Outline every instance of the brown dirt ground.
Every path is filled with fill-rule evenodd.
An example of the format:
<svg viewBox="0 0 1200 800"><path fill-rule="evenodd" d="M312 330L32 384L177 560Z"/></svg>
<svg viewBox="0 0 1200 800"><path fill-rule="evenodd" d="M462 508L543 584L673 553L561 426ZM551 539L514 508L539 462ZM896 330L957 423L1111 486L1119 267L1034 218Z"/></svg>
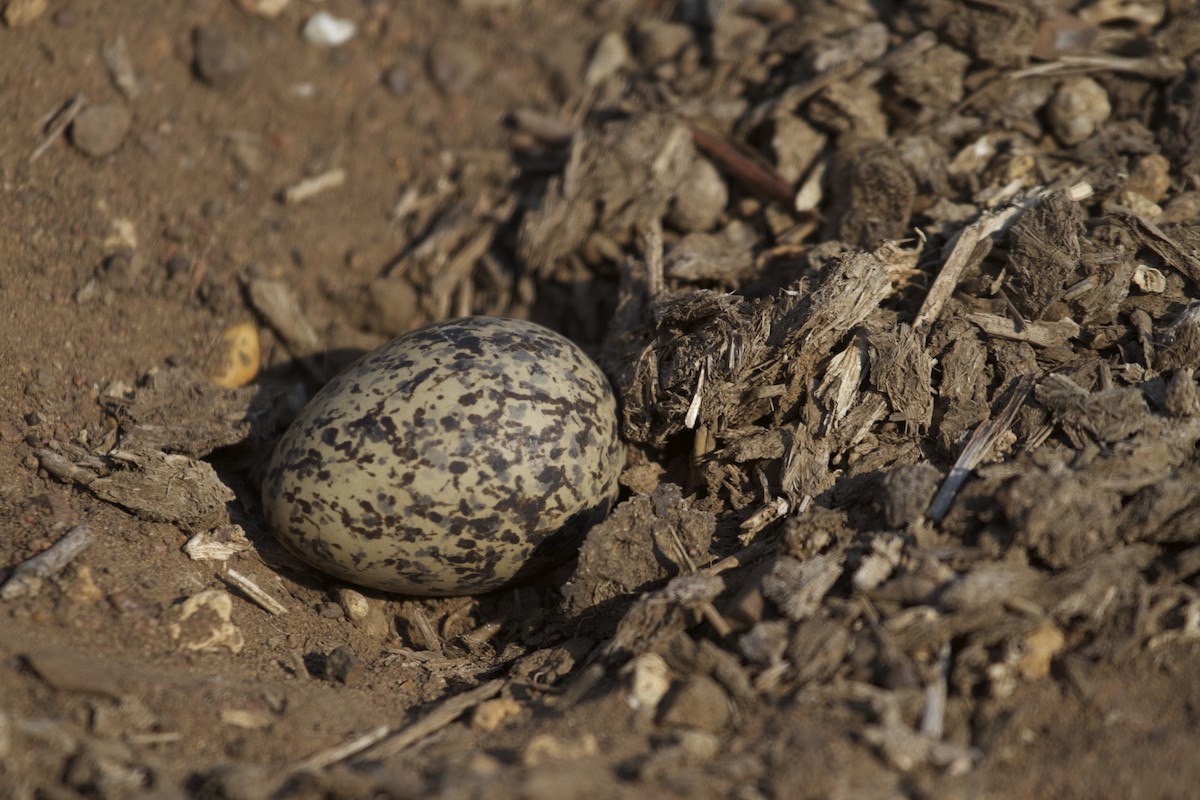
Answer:
<svg viewBox="0 0 1200 800"><path fill-rule="evenodd" d="M831 623L852 640L816 678L769 680L698 615L643 650L664 653L673 681L666 714L635 712L617 651L594 651L626 609L618 592L609 611L590 608L568 566L542 581L479 599L415 601L367 592L369 614L350 622L336 586L286 558L256 526L255 463L269 445L283 416L349 356L405 330L462 309L536 317L595 351L624 390L632 384L614 355L655 340L628 324L632 345L613 340L620 266L521 269L513 205L536 208L545 180L516 180L516 164L552 175L566 159L506 117L521 108L575 121L590 91L580 80L595 43L606 31L630 32L640 19L671 17L671 3L293 1L275 20L252 15L228 0L96 2L52 0L29 24L0 27L0 551L0 579L83 523L95 543L39 591L0 602L0 797L771 797L1185 797L1200 784L1200 647L1195 619L1153 647L1132 634L1173 586L1193 598L1197 572L1179 567L1194 536L1124 545L1116 537L1062 552L1040 543L1035 511L1020 493L1064 475L1050 461L1014 460L1013 472L986 472L966 511L952 510L940 540L908 519L866 521L856 496L885 484L854 484L854 461L839 462L848 480L809 492L844 515L830 523L838 554L888 530L950 564L964 536L972 542L960 571L1018 539L1039 573L1059 579L1085 557L1156 547L1097 595L1120 609L1081 633L1059 618L1066 640L1006 692L989 687L1010 636L967 628L928 640L953 650L944 738L952 757L890 755L875 734L919 722L938 646L911 646L917 677L896 678L885 635L872 639L872 615L949 606L881 594L864 601L841 580L817 617L798 613L787 623ZM248 321L263 337L265 373L254 389L258 423L196 434L217 415L209 389L193 384L161 403L155 421L188 427L196 441L166 449L209 459L238 496L236 517L254 545L226 562L193 560L182 549L198 526L131 512L47 471L44 451L105 454L121 424L112 399L145 390L148 373L217 368L225 329ZM708 531L693 556L727 556L758 495L759 475L741 464L778 462L784 445L765 441L722 474L686 475L691 441L679 436L687 395L625 420L640 435L627 495L646 495L662 481L685 482L696 503L664 496L621 530ZM473 296L423 262L406 289L381 285L426 237L445 208L468 214L467 233L493 225L492 266L467 263L479 280ZM928 459L943 477L968 431L1005 397L997 378L954 434L929 432L923 395L905 420L897 387L875 444L897 449L877 471ZM505 677L494 730L481 711L450 719L398 752L302 771L301 761L385 725L394 732L430 716L463 691ZM228 567L247 575L289 608L274 617L232 590L240 651L184 649L194 631L171 635L184 600L228 585ZM131 125L112 154L86 156L81 135L69 130L31 160L61 110L74 98L129 109ZM1034 396L1057 419L1069 470L1111 454L1130 434L1101 430L1043 380ZM1000 249L1013 260L1010 301L973 309L1057 321L1044 309L1062 298L1020 274L1022 239ZM317 335L309 347L253 301L252 286L277 279L287 287ZM859 219L826 201L821 210L842 222L815 236L871 249L870 239L910 235L913 224ZM931 3L892 35L911 39L924 23L978 58L985 47L954 32L953 11L1005 4ZM358 35L335 50L308 45L298 31L318 8L356 20ZM235 44L227 80L196 66L197 28L209 24ZM781 285L779 259L747 279L738 267L698 283L765 297ZM122 37L139 86L133 96L119 91L101 52ZM891 321L909 322L940 260L923 258L910 293L890 306ZM281 200L287 188L339 167L345 182L292 205ZM1177 279L1145 321L1169 321L1196 286ZM1167 22L1116 20L1105 31L1138 39L1187 13L1170 2ZM731 595L756 581L753 558L718 590L717 607L733 617ZM1109 86L1117 113L1159 123L1125 84ZM1105 341L1129 351L1134 309L1123 306ZM1002 598L1034 618L1054 601L1033 591ZM745 189L729 206L780 233ZM607 665L592 689L564 704L590 665ZM1186 148L1175 147L1173 187L1192 181ZM787 3L761 3L755 19L790 20ZM969 287L980 293L992 277L978 256ZM330 676L343 646L353 655L343 681ZM937 193L907 177L928 209ZM895 122L918 114L884 103ZM676 334L713 311L673 322ZM606 243L635 252L636 236ZM855 319L828 342L840 349ZM1041 358L1046 374L1069 360ZM762 541L787 540L776 523ZM1071 502L1046 514L1082 514ZM988 355L1000 375L1006 355ZM795 541L778 552L801 557Z"/></svg>

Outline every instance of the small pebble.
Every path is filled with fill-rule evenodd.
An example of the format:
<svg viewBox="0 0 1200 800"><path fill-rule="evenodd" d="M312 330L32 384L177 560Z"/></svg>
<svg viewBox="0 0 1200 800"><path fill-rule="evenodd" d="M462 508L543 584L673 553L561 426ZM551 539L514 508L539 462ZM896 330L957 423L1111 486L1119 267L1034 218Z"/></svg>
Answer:
<svg viewBox="0 0 1200 800"><path fill-rule="evenodd" d="M522 709L520 704L512 698L499 697L486 701L477 706L473 714L471 722L472 727L477 730L487 732L493 731L501 727L504 723L520 714Z"/></svg>
<svg viewBox="0 0 1200 800"><path fill-rule="evenodd" d="M777 662L781 659L789 641L790 625L786 620L770 620L759 622L737 639L737 646L744 659L752 664L769 665Z"/></svg>
<svg viewBox="0 0 1200 800"><path fill-rule="evenodd" d="M440 90L448 94L460 93L470 86L483 70L483 63L478 53L467 45L447 40L442 40L434 45L430 52L428 64L431 78Z"/></svg>
<svg viewBox="0 0 1200 800"><path fill-rule="evenodd" d="M635 710L653 714L669 689L670 683L670 671L664 659L656 653L648 652L634 657L622 672L627 673L628 687L627 703Z"/></svg>
<svg viewBox="0 0 1200 800"><path fill-rule="evenodd" d="M317 605L315 609L320 617L331 619L343 619L345 615L343 608L336 603L330 602L324 602Z"/></svg>
<svg viewBox="0 0 1200 800"><path fill-rule="evenodd" d="M65 583L63 589L65 596L76 606L91 606L97 604L105 596L96 584L89 566L81 565L76 569L74 573Z"/></svg>
<svg viewBox="0 0 1200 800"><path fill-rule="evenodd" d="M1119 195L1120 203L1138 216L1152 221L1162 214L1163 209L1143 195L1133 191L1123 190Z"/></svg>
<svg viewBox="0 0 1200 800"><path fill-rule="evenodd" d="M168 275L172 278L177 278L187 273L191 266L191 261L186 255L178 254L169 258L165 265Z"/></svg>
<svg viewBox="0 0 1200 800"><path fill-rule="evenodd" d="M1160 154L1150 154L1141 158L1135 163L1124 188L1126 191L1137 192L1153 203L1160 203L1167 195L1171 186L1170 161Z"/></svg>
<svg viewBox="0 0 1200 800"><path fill-rule="evenodd" d="M1160 225L1190 221L1200 216L1200 192L1194 191L1185 191L1174 195L1166 205L1162 214L1155 222Z"/></svg>
<svg viewBox="0 0 1200 800"><path fill-rule="evenodd" d="M558 760L573 761L592 756L599 752L599 743L593 734L586 732L577 738L565 738L547 734L536 734L525 746L521 752L520 761L523 766L532 767Z"/></svg>
<svg viewBox="0 0 1200 800"><path fill-rule="evenodd" d="M1017 663L1017 670L1025 680L1035 680L1046 677L1050 671L1053 658L1064 648L1066 641L1064 634L1054 623L1046 620L1036 629L1024 637L1022 654Z"/></svg>
<svg viewBox="0 0 1200 800"><path fill-rule="evenodd" d="M1098 126L1108 119L1112 111L1107 91L1091 77L1078 77L1065 80L1059 87L1047 106L1046 114L1054 134L1063 144L1068 146L1080 143L1092 135Z"/></svg>
<svg viewBox="0 0 1200 800"><path fill-rule="evenodd" d="M99 158L113 153L120 147L132 124L132 115L122 104L104 104L88 107L80 112L73 122L71 128L71 140L75 147L87 155Z"/></svg>
<svg viewBox="0 0 1200 800"><path fill-rule="evenodd" d="M247 385L257 377L261 366L261 348L257 328L253 323L240 323L227 327L222 335L222 345L223 351L213 371L210 376L214 383L225 388L232 389Z"/></svg>
<svg viewBox="0 0 1200 800"><path fill-rule="evenodd" d="M353 622L360 622L368 616L370 609L367 598L362 594L348 587L338 587L334 592L334 599L342 609L346 618Z"/></svg>
<svg viewBox="0 0 1200 800"><path fill-rule="evenodd" d="M138 251L131 250L124 250L113 254L106 258L102 264L101 278L107 283L118 287L129 288L136 285L145 267L145 260Z"/></svg>
<svg viewBox="0 0 1200 800"><path fill-rule="evenodd" d="M14 443L22 439L23 435L20 430L11 422L5 420L0 422L0 441L8 443Z"/></svg>
<svg viewBox="0 0 1200 800"><path fill-rule="evenodd" d="M728 190L718 170L706 159L697 159L688 170L683 179L668 214L668 223L680 231L685 233L709 231L718 223L728 202Z"/></svg>
<svg viewBox="0 0 1200 800"><path fill-rule="evenodd" d="M250 52L245 46L215 26L206 24L197 27L193 34L195 53L195 69L200 78L214 87L226 86L232 83L248 68L250 60Z"/></svg>
<svg viewBox="0 0 1200 800"><path fill-rule="evenodd" d="M610 31L601 38L595 48L584 74L584 83L590 88L597 86L619 71L629 63L630 53L623 35L616 31Z"/></svg>
<svg viewBox="0 0 1200 800"><path fill-rule="evenodd" d="M219 198L212 198L202 203L201 212L205 218L210 220L219 218L224 212L224 202Z"/></svg>
<svg viewBox="0 0 1200 800"><path fill-rule="evenodd" d="M4 20L6 25L11 28L17 28L29 25L44 13L47 7L47 0L9 0L4 9Z"/></svg>
<svg viewBox="0 0 1200 800"><path fill-rule="evenodd" d="M404 67L400 65L394 65L385 71L383 78L383 82L389 92L395 96L402 96L411 91L412 85L411 77L408 70Z"/></svg>
<svg viewBox="0 0 1200 800"><path fill-rule="evenodd" d="M317 46L333 48L341 46L352 39L357 34L357 25L351 20L335 17L325 11L320 11L310 17L306 22L301 33L308 42Z"/></svg>
<svg viewBox="0 0 1200 800"><path fill-rule="evenodd" d="M264 765L231 763L221 765L192 779L197 789L196 796L215 798L226 800L267 800L275 794L286 776L285 772Z"/></svg>
<svg viewBox="0 0 1200 800"><path fill-rule="evenodd" d="M238 0L240 6L249 13L266 18L273 18L279 15L289 4L291 0Z"/></svg>
<svg viewBox="0 0 1200 800"><path fill-rule="evenodd" d="M684 682L668 695L660 709L659 722L666 727L687 728L713 733L717 733L724 729L730 718L729 700L725 692L715 680L703 675L696 675Z"/></svg>
<svg viewBox="0 0 1200 800"><path fill-rule="evenodd" d="M635 27L633 38L635 51L640 62L645 66L655 66L673 58L687 45L692 42L693 36L691 28L686 25L651 19L639 22Z"/></svg>
<svg viewBox="0 0 1200 800"><path fill-rule="evenodd" d="M241 137L237 137L229 141L229 154L236 166L247 175L256 175L262 172L265 166L266 158L258 141Z"/></svg>
<svg viewBox="0 0 1200 800"><path fill-rule="evenodd" d="M358 682L362 676L361 661L348 646L341 646L333 650L327 657L324 666L324 676L327 680L339 682L346 685L352 685Z"/></svg>

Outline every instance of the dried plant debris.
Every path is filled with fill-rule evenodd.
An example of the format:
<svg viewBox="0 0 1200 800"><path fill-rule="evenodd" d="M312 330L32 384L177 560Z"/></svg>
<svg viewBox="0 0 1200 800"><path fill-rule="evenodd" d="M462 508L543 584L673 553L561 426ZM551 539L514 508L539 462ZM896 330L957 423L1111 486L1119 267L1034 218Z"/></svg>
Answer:
<svg viewBox="0 0 1200 800"><path fill-rule="evenodd" d="M538 272L549 273L558 259L580 248L594 231L620 241L627 241L633 228L649 219L662 219L696 156L689 129L679 120L666 115L640 115L632 119L608 122L576 139L563 178L554 180L544 195L539 209L528 214L522 227L519 256Z"/></svg>
<svg viewBox="0 0 1200 800"><path fill-rule="evenodd" d="M187 530L207 530L229 522L229 506L236 498L234 492L222 481L209 463L178 454L170 454L151 449L137 450L114 450L102 457L79 452L70 457L50 449L43 449L37 453L40 466L59 480L75 483L101 499L115 504L146 520L174 523Z"/></svg>
<svg viewBox="0 0 1200 800"><path fill-rule="evenodd" d="M782 16L730 4L633 27L627 45L643 68L595 74L597 95L570 141L568 158L524 213L518 253L539 276L617 274L617 308L599 356L622 398L623 434L662 469L637 466L626 483L649 492L648 477L685 474L683 496L658 489L625 505L591 537L564 594L564 609L584 616L612 610L609 658L664 654L684 640L737 653L753 691L770 693L841 678L876 684L877 723L866 738L895 769L970 770L981 751L940 739L946 703L970 707L977 691L998 698L1050 674L1049 665L1072 648L1098 653L1185 632L1191 595L1150 588L1150 564L1194 543L1196 418L1200 414L1197 233L1183 187L1195 156L1188 136L1194 74L1175 61L1116 54L1102 35L1110 21L1000 4L938 1L884 13L865 6L789 5ZM757 554L718 576L691 573L663 538L680 539L695 562L730 553L729 522ZM1164 98L1165 126L1155 132L1133 113L1150 91ZM896 708L899 686L927 697L925 719ZM1146 591L1161 592L1161 613L1133 618ZM736 30L756 41L757 51L723 51ZM711 61L689 49L702 32L713 40ZM1146 37L1180 36L1178 19Z"/></svg>
<svg viewBox="0 0 1200 800"><path fill-rule="evenodd" d="M619 375L618 384L624 401L625 435L633 441L661 444L676 432L702 424L719 431L735 428L768 416L778 419L794 411L805 395L803 390L827 361L835 345L871 314L892 290L882 261L871 253L854 253L834 259L812 284L802 280L773 297L755 301L709 291L681 292L655 300L646 311L646 319L631 331L613 332L607 361ZM694 419L688 416L697 395L701 399Z"/></svg>
<svg viewBox="0 0 1200 800"><path fill-rule="evenodd" d="M1066 291L1082 277L1078 273L1082 252L1080 236L1083 231L1083 212L1077 204L1061 193L1051 193L1041 200L1015 223L1009 233L1010 241L1007 284L1008 294L1015 308L1027 319L1041 319L1051 306L1061 300Z"/></svg>
<svg viewBox="0 0 1200 800"><path fill-rule="evenodd" d="M217 449L246 442L253 436L265 437L273 434L279 407L254 408L256 388L229 390L218 386L200 372L186 365L151 371L132 389L113 384L101 398L104 411L117 422L107 439L91 452L71 443L54 442L36 452L39 466L58 480L74 484L102 500L121 507L143 520L172 523L189 532L204 532L230 523L230 513L238 496L209 463L200 459Z"/></svg>
<svg viewBox="0 0 1200 800"><path fill-rule="evenodd" d="M716 521L711 513L695 509L674 484L663 483L651 495L634 498L624 503L605 521L591 530L582 546L577 567L563 588L564 610L572 616L580 614L615 616L611 609L613 601L635 597L673 576L693 571L696 564L707 562Z"/></svg>
<svg viewBox="0 0 1200 800"><path fill-rule="evenodd" d="M257 390L253 388L230 390L222 388L191 366L177 366L149 371L132 389L123 391L111 386L102 399L106 412L117 420L121 446L128 448L151 448L192 457L204 457L216 449L241 442L250 434L253 421L251 406Z"/></svg>

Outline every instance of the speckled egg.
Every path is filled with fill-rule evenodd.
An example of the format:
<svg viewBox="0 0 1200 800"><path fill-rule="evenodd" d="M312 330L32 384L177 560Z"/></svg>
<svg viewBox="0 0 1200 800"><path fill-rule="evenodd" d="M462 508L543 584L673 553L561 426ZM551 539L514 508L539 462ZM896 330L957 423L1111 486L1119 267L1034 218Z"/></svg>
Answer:
<svg viewBox="0 0 1200 800"><path fill-rule="evenodd" d="M269 462L263 488L264 513L275 536L288 549L316 568L355 584L412 595L455 595L489 591L536 572L569 554L588 527L604 517L616 496L625 454L618 436L615 400L604 374L575 344L542 326L518 320L475 317L440 323L403 336L371 352L326 385L304 409L280 441Z"/></svg>

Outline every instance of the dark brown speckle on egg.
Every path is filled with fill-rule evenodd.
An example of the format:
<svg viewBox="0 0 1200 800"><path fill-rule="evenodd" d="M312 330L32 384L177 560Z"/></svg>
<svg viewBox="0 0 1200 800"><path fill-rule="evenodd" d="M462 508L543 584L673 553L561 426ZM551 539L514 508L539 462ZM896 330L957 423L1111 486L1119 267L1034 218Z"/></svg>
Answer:
<svg viewBox="0 0 1200 800"><path fill-rule="evenodd" d="M624 455L618 435L615 399L602 371L571 341L534 323L474 316L437 324L401 337L373 351L326 385L295 420L272 454L263 488L264 509L271 529L284 546L318 569L353 583L394 592L419 595L468 594L492 590L554 562L576 545L583 532L606 514L616 496Z"/></svg>

